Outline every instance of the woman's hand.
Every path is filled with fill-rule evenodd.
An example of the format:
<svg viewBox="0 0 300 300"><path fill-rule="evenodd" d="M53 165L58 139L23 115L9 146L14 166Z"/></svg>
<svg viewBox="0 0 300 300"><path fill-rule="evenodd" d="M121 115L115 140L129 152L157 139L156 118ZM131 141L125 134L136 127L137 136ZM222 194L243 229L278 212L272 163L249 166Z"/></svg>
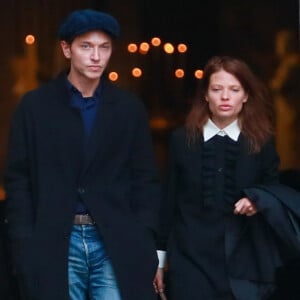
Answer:
<svg viewBox="0 0 300 300"><path fill-rule="evenodd" d="M242 198L235 203L235 205L234 214L238 214L242 215L251 216L255 215L257 213L257 209L254 204L249 200L251 199L244 197L246 198Z"/></svg>

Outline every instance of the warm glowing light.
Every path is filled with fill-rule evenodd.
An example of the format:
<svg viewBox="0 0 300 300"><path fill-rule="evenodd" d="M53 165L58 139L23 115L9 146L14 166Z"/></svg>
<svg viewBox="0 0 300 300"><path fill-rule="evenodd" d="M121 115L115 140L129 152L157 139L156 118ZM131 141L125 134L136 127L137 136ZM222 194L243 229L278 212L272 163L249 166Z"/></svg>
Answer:
<svg viewBox="0 0 300 300"><path fill-rule="evenodd" d="M150 47L149 43L145 42L143 42L140 44L139 51L141 54L147 54L150 48Z"/></svg>
<svg viewBox="0 0 300 300"><path fill-rule="evenodd" d="M134 43L130 43L127 48L128 50L128 52L133 53L135 53L138 49L137 45Z"/></svg>
<svg viewBox="0 0 300 300"><path fill-rule="evenodd" d="M5 199L6 194L4 189L3 186L0 186L0 201L4 201Z"/></svg>
<svg viewBox="0 0 300 300"><path fill-rule="evenodd" d="M133 67L131 74L132 72L132 76L137 77L135 78L140 77L142 76L142 70L140 68L136 67L134 69Z"/></svg>
<svg viewBox="0 0 300 300"><path fill-rule="evenodd" d="M112 81L117 81L119 77L118 73L116 72L111 72L108 74L108 78Z"/></svg>
<svg viewBox="0 0 300 300"><path fill-rule="evenodd" d="M187 48L188 49L186 44L182 43L180 43L179 45L178 43L177 49L179 53L183 53L187 52Z"/></svg>
<svg viewBox="0 0 300 300"><path fill-rule="evenodd" d="M150 127L153 129L165 129L169 128L170 125L168 120L162 117L153 117L155 118L151 118L150 123Z"/></svg>
<svg viewBox="0 0 300 300"><path fill-rule="evenodd" d="M194 76L198 79L202 79L203 75L203 70L198 70L200 69L196 70L194 73Z"/></svg>
<svg viewBox="0 0 300 300"><path fill-rule="evenodd" d="M185 74L184 70L182 69L176 69L175 72L175 76L178 78L183 78Z"/></svg>
<svg viewBox="0 0 300 300"><path fill-rule="evenodd" d="M165 43L163 49L164 47L164 51L168 54L170 54L174 53L174 46L170 43Z"/></svg>
<svg viewBox="0 0 300 300"><path fill-rule="evenodd" d="M151 40L151 44L156 47L160 46L161 44L161 39L158 37L153 37Z"/></svg>
<svg viewBox="0 0 300 300"><path fill-rule="evenodd" d="M35 43L35 39L34 35L29 34L29 36L28 34L25 38L25 43L29 45L31 45Z"/></svg>

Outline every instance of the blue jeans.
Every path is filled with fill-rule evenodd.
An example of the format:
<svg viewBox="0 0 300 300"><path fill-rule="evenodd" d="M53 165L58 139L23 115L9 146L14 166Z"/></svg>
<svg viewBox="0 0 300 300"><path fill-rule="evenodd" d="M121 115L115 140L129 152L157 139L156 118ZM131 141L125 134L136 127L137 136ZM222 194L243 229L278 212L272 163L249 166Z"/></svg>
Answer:
<svg viewBox="0 0 300 300"><path fill-rule="evenodd" d="M105 250L98 231L94 225L73 225L73 229L71 234L69 250L69 260L68 264L69 282L69 290L70 300L121 300L121 298L115 276L110 260Z"/></svg>

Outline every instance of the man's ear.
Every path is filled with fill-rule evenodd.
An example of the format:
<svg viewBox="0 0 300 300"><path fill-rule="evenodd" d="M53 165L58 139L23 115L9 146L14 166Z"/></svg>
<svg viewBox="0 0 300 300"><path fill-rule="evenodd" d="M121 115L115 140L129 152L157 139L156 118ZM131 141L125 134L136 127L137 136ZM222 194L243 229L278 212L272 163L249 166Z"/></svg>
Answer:
<svg viewBox="0 0 300 300"><path fill-rule="evenodd" d="M63 39L61 42L60 40L60 45L64 55L67 59L70 59L71 57L71 45L65 41Z"/></svg>

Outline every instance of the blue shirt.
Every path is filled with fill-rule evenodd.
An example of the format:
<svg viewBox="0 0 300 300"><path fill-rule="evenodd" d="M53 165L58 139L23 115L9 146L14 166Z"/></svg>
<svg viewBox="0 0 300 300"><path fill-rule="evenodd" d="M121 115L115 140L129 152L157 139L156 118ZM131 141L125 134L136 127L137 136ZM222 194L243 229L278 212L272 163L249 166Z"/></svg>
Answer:
<svg viewBox="0 0 300 300"><path fill-rule="evenodd" d="M98 105L100 101L100 89L101 91L100 84L97 88L93 96L91 97L83 97L80 91L77 89L68 81L68 88L70 92L71 97L70 102L71 107L73 107L79 110L81 115L84 129L84 136L83 145L84 149L86 148L91 132L94 126L97 110ZM88 210L82 201L79 201L76 210L76 214L87 214Z"/></svg>

